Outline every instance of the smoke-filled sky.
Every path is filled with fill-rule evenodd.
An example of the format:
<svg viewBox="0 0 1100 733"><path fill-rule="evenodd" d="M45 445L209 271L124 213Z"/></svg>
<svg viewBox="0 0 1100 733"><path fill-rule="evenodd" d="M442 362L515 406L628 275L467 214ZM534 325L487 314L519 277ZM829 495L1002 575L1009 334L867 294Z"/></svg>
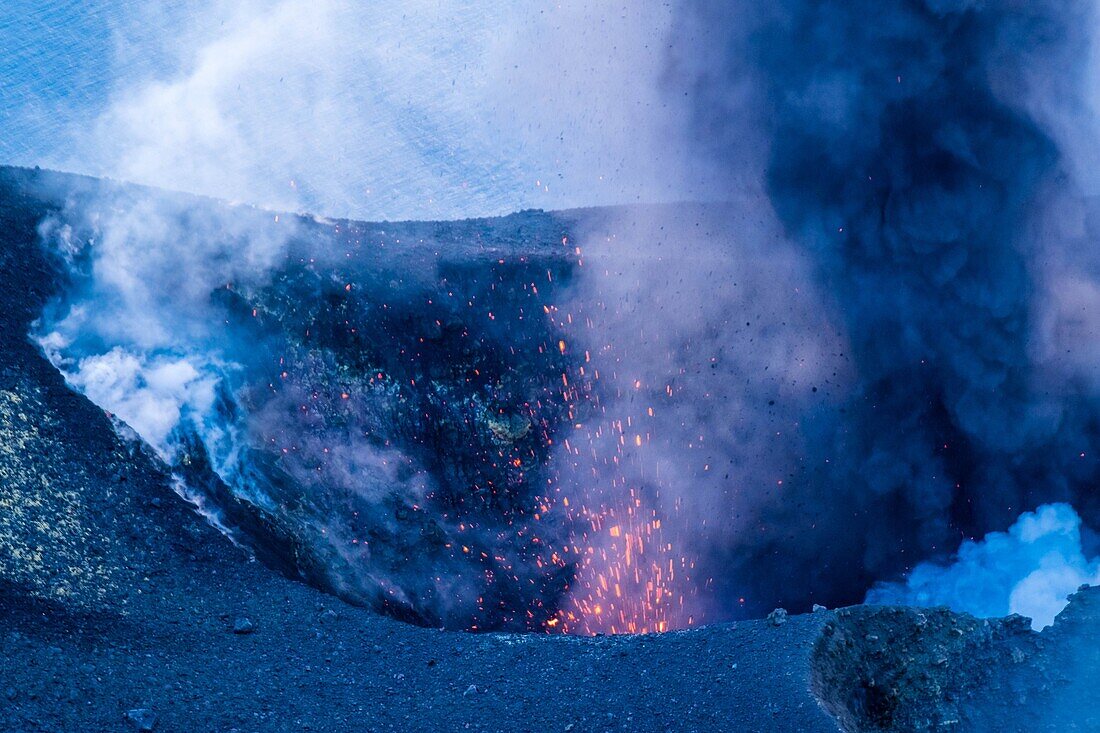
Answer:
<svg viewBox="0 0 1100 733"><path fill-rule="evenodd" d="M288 209L367 218L441 218L504 213L530 207L556 208L685 197L678 176L652 151L685 146L670 122L680 101L659 91L672 12L667 4L424 0L370 3L287 0L181 3L36 3L20 0L0 8L0 39L7 55L0 92L0 120L6 132L0 155L7 162L37 164Z"/></svg>
<svg viewBox="0 0 1100 733"><path fill-rule="evenodd" d="M435 1L362 4L277 0L245 3L161 4L137 10L15 3L0 10L0 34L15 54L0 90L1 154L7 158L279 208L368 219L453 217L602 204L694 200L724 202L708 213L610 215L583 223L577 243L595 273L578 280L574 305L589 330L571 332L614 376L598 404L611 425L647 420L649 443L616 448L596 426L588 438L593 465L560 455L563 480L607 504L627 485L690 555L711 618L761 611L776 603L851 602L877 582L895 580L925 560L949 558L965 539L1010 529L1025 512L1058 501L1061 525L1084 528L1068 536L1087 566L1100 511L1095 485L1100 478L1100 264L1095 243L1100 231L1095 12L1084 0L829 0L523 3ZM174 416L154 406L207 399L205 333L199 343L158 295L177 284L170 265L142 255L142 232L166 232L140 210L104 236L90 301L69 303L51 348L65 350L74 385L115 396L127 373L156 367L141 383L164 384L167 395L152 394L151 441L170 432ZM188 255L205 288L229 271L263 269L190 232ZM635 410L664 394L680 397L642 418ZM1006 584L1033 570L1030 556ZM193 292L195 312L203 312L205 293ZM111 323L94 315L110 303ZM953 574L921 572L933 582ZM94 342L96 353L71 351Z"/></svg>

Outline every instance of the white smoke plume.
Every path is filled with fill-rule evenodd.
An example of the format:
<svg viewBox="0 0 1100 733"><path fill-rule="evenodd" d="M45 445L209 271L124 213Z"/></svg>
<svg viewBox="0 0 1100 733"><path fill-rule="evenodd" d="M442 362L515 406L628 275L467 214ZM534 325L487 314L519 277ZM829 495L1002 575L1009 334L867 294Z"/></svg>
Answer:
<svg viewBox="0 0 1100 733"><path fill-rule="evenodd" d="M672 14L665 5L596 5L575 0L556 4L439 0L353 4L326 1L262 0L243 3L209 2L185 13L147 10L119 29L112 97L105 113L51 162L73 170L277 208L367 219L431 219L507 213L529 207L553 208L669 198L682 192L653 151L671 145L670 106L658 89L664 62L662 45ZM153 39L138 29L168 25L173 31ZM159 61L153 69L135 65L142 55Z"/></svg>
<svg viewBox="0 0 1100 733"><path fill-rule="evenodd" d="M927 606L945 606L980 617L1001 617L1015 613L1030 618L1035 629L1046 628L1066 605L1068 596L1084 584L1100 585L1100 556L1088 557L1083 545L1080 516L1067 504L1051 504L1023 514L1006 532L991 532L979 541L965 540L950 564L921 563L910 572L904 582L878 584L867 594L867 603Z"/></svg>
<svg viewBox="0 0 1100 733"><path fill-rule="evenodd" d="M62 369L71 384L107 410L119 416L164 457L171 457L168 437L182 422L202 427L213 406L216 386L232 367L217 347L220 328L210 294L228 283L261 285L273 265L285 255L285 247L295 230L295 220L275 221L276 216L248 207L225 209L196 205L194 200L161 192L107 187L93 198L82 197L65 211L39 225L43 241L66 257L69 267L83 275L82 289L48 308L36 336L49 358Z"/></svg>

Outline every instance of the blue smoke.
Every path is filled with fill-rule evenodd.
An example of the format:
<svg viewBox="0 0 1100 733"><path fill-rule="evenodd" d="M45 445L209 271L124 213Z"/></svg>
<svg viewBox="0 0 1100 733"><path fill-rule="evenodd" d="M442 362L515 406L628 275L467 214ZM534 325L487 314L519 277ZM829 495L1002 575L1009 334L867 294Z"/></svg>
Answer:
<svg viewBox="0 0 1100 733"><path fill-rule="evenodd" d="M1069 597L1080 585L1100 583L1100 557L1087 558L1082 543L1081 520L1070 506L1063 504L1051 504L1023 514L1006 532L991 532L980 541L964 541L952 564L923 563L914 568L904 583L885 583L875 586L868 595L867 603L930 606L945 606L981 617L999 617L1015 613L1031 618L1035 628L1040 629L1050 625Z"/></svg>

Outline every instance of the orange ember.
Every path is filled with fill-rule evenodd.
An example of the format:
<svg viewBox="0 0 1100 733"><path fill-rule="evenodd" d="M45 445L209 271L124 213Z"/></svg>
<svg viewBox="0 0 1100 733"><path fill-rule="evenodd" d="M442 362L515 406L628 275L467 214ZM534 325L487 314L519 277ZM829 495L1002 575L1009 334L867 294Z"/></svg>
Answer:
<svg viewBox="0 0 1100 733"><path fill-rule="evenodd" d="M593 348L583 350L584 361L575 374L562 374L561 390L574 430L561 442L561 468L572 468L574 481L564 481L557 489L560 506L573 529L568 546L552 556L555 563L575 566L575 577L565 606L544 625L547 631L580 634L656 633L693 626L700 620L693 607L695 561L677 547L673 533L662 528L659 472L654 455L647 455L657 425L653 403L672 400L675 392L670 384L654 384L620 373L623 363L613 346L600 339L591 315L563 313L553 306L544 309L561 328L576 333L577 328L588 328L587 337L578 341ZM566 340L558 341L558 351L566 354Z"/></svg>

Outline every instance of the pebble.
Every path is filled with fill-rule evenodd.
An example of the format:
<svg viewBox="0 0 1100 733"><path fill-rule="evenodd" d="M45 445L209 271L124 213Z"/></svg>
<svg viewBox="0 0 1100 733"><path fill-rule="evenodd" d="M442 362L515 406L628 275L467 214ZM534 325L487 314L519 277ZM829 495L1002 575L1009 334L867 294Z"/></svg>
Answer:
<svg viewBox="0 0 1100 733"><path fill-rule="evenodd" d="M255 626L249 618L245 617L235 619L232 630L234 634L250 634L255 630Z"/></svg>
<svg viewBox="0 0 1100 733"><path fill-rule="evenodd" d="M475 695L478 691L477 687L471 683L468 687L463 694L464 697L469 697L467 696Z"/></svg>
<svg viewBox="0 0 1100 733"><path fill-rule="evenodd" d="M157 722L157 715L152 711L145 708L138 708L127 711L125 715L126 719L133 725L136 730L143 731L153 731Z"/></svg>
<svg viewBox="0 0 1100 733"><path fill-rule="evenodd" d="M777 608L767 615L767 619L770 624L777 627L786 623L788 619L788 612L782 608Z"/></svg>

